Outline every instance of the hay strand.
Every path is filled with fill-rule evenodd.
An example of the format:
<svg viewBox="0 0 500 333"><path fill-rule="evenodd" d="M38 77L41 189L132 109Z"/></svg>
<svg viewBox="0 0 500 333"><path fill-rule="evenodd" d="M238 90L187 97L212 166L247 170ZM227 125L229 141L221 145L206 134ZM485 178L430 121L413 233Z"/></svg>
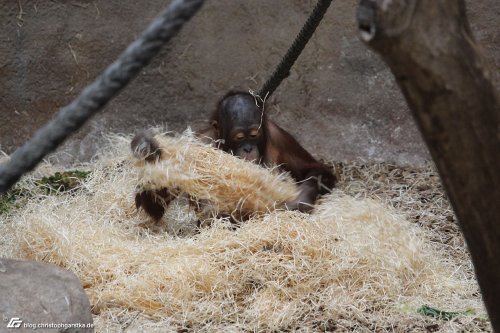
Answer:
<svg viewBox="0 0 500 333"><path fill-rule="evenodd" d="M468 258L460 260L441 251L429 241L429 230L407 222L401 213L376 199L354 198L339 189L325 198L311 215L279 210L253 217L236 230L232 230L225 219L215 219L212 225L193 236L179 237L163 232L154 232L141 226L148 218L135 210L133 196L139 173L129 158L128 139L118 137L102 156L88 166L92 171L77 192L47 196L36 189L33 180L41 174L27 176L19 186L34 193L26 204L0 216L0 249L3 256L51 262L75 272L79 276L92 304L97 331L160 332L181 330L198 332L243 331L425 331L429 327L438 327L441 332L468 331L485 331L489 329L476 284L469 273ZM416 310L424 304L450 311L462 311L473 309L474 314L458 317L448 321L419 315ZM48 174L55 169L45 164L39 171Z"/></svg>
<svg viewBox="0 0 500 333"><path fill-rule="evenodd" d="M253 163L235 157L220 150L203 143L191 136L170 137L158 134L155 139L159 144L161 151L161 159L156 163L149 163L141 162L136 164L140 168L139 187L145 190L154 190L164 188L177 189L199 202L208 202L216 214L222 213L229 214L239 211L246 213L267 212L284 203L297 197L298 193L296 186L287 174L278 173L276 169L271 172Z"/></svg>

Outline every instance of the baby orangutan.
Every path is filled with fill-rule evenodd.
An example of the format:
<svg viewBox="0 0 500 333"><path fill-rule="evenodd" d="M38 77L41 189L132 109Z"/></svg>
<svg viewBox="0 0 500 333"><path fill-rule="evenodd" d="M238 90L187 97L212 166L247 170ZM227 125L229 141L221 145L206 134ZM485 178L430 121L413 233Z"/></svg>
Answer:
<svg viewBox="0 0 500 333"><path fill-rule="evenodd" d="M283 171L289 172L299 186L299 194L295 199L285 203L287 209L305 212L311 211L318 196L328 193L334 187L336 179L328 167L318 161L308 152L287 132L272 121L268 119L251 94L244 92L229 92L219 102L210 120L210 126L198 132L197 136L206 141L210 141L218 148L239 157L267 167L277 166ZM136 205L143 208L152 218L158 220L163 216L166 206L175 198L167 188L157 191L143 191L136 194ZM141 133L132 140L131 147L136 157L143 159L147 162L153 162L160 158L159 145L152 136L146 133Z"/></svg>

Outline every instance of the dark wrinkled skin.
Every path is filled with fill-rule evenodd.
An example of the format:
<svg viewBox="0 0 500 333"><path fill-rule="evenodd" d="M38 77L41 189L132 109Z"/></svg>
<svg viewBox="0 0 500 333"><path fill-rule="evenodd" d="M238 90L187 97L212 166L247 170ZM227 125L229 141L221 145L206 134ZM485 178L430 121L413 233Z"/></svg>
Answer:
<svg viewBox="0 0 500 333"><path fill-rule="evenodd" d="M327 166L319 162L308 152L287 132L272 121L268 119L256 102L253 96L245 92L229 92L219 102L210 120L210 126L196 133L200 138L210 142L214 142L216 147L241 158L266 166L277 166L284 171L289 172L298 184L299 188L299 195L295 199L285 203L287 209L308 212L312 210L318 197L331 191L335 184L336 178ZM158 207L164 204L168 204L171 200L170 192L166 189L157 191L157 196L149 191L138 193L136 197L137 208L142 207L150 216L159 221L165 211ZM153 162L160 158L159 145L149 133L141 133L132 140L131 146L135 156L148 162ZM245 212L243 216L249 216Z"/></svg>

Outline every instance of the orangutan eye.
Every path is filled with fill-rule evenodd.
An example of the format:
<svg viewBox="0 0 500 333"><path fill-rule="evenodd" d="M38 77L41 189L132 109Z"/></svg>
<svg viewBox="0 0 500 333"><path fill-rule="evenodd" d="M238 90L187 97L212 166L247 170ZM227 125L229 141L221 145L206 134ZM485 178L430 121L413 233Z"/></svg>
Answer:
<svg viewBox="0 0 500 333"><path fill-rule="evenodd" d="M257 138L260 134L260 130L258 129L252 129L252 131L250 133L250 137L253 138Z"/></svg>
<svg viewBox="0 0 500 333"><path fill-rule="evenodd" d="M244 133L240 132L238 133L234 136L234 141L240 141L244 139L245 137Z"/></svg>

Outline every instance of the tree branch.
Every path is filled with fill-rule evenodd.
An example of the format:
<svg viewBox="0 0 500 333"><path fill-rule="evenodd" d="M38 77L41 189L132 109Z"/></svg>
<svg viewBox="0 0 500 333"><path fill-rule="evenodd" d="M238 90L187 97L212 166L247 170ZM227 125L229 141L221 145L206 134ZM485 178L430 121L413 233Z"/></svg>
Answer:
<svg viewBox="0 0 500 333"><path fill-rule="evenodd" d="M494 331L500 331L500 100L491 80L480 50L472 35L466 15L464 0L360 0L357 16L362 40L370 47L379 53L392 70L414 116L432 155L460 224L470 252L479 284Z"/></svg>

